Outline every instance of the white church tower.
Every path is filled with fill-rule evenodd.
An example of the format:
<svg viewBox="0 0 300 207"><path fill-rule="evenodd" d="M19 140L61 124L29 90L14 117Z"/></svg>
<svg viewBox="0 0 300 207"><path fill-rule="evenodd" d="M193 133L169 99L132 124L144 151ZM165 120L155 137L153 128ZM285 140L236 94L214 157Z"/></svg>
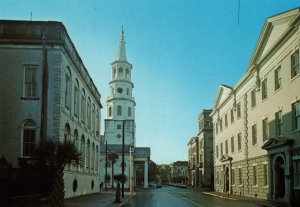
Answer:
<svg viewBox="0 0 300 207"><path fill-rule="evenodd" d="M126 52L124 36L124 32L123 28L122 28L120 41L117 56L115 61L111 65L111 80L109 84L110 90L110 94L107 99L107 118L105 121L105 139L107 142L107 144L118 145L122 144L122 136L124 132L124 141L125 145L127 145L135 147L135 108L136 104L132 94L133 89L134 85L131 80L132 65L128 61L126 56ZM125 127L123 132L123 126Z"/></svg>

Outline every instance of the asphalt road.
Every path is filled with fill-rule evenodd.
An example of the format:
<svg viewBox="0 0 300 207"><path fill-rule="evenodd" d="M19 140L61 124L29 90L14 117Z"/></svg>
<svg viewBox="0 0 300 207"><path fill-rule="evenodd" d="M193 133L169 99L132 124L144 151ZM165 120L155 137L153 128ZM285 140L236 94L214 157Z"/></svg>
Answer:
<svg viewBox="0 0 300 207"><path fill-rule="evenodd" d="M234 200L230 200L211 196L202 194L202 193L195 191L168 186L167 187L159 188L158 189L154 188L149 189L140 191L135 197L131 199L129 203L126 204L126 206L135 207L259 207L252 203Z"/></svg>

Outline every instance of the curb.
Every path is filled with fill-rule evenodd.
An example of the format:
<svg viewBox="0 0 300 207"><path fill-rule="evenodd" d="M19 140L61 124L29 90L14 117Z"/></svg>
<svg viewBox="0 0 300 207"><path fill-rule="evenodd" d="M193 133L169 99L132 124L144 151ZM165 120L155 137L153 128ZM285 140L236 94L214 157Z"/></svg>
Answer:
<svg viewBox="0 0 300 207"><path fill-rule="evenodd" d="M217 197L229 200L238 200L238 199L227 197L215 194L214 193L202 192L204 194Z"/></svg>
<svg viewBox="0 0 300 207"><path fill-rule="evenodd" d="M123 202L118 205L120 207L121 207L127 202L133 198L135 196L136 196L136 194L131 196L128 198Z"/></svg>

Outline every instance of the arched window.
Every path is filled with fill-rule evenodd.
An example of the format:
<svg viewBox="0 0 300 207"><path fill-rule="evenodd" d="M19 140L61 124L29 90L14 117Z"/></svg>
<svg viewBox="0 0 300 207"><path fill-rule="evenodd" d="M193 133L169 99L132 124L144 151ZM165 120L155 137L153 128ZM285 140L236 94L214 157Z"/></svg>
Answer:
<svg viewBox="0 0 300 207"><path fill-rule="evenodd" d="M70 141L71 139L69 138L71 138L70 134L71 136L70 130L71 132L69 124L67 122L65 126L64 136L64 140L66 141Z"/></svg>
<svg viewBox="0 0 300 207"><path fill-rule="evenodd" d="M77 78L76 81L74 88L74 115L77 116L79 115L79 84Z"/></svg>
<svg viewBox="0 0 300 207"><path fill-rule="evenodd" d="M109 110L109 117L113 116L112 115L112 107L110 105Z"/></svg>
<svg viewBox="0 0 300 207"><path fill-rule="evenodd" d="M119 71L119 77L122 77L123 75L123 68L119 68L118 73Z"/></svg>
<svg viewBox="0 0 300 207"><path fill-rule="evenodd" d="M84 89L82 89L81 104L81 120L84 124L85 120L85 106L86 104L85 93Z"/></svg>
<svg viewBox="0 0 300 207"><path fill-rule="evenodd" d="M132 111L131 112L131 107L128 107L128 117L131 117Z"/></svg>
<svg viewBox="0 0 300 207"><path fill-rule="evenodd" d="M36 139L36 125L34 121L32 120L25 120L22 126L23 130L22 145L22 156L25 157L31 157L35 148L36 144L35 145Z"/></svg>
<svg viewBox="0 0 300 207"><path fill-rule="evenodd" d="M117 115L121 116L122 114L122 108L123 107L119 106L117 108Z"/></svg>
<svg viewBox="0 0 300 207"><path fill-rule="evenodd" d="M74 144L78 150L78 133L77 129L75 129L74 134Z"/></svg>
<svg viewBox="0 0 300 207"><path fill-rule="evenodd" d="M90 140L88 140L87 143L86 160L86 164L87 162L86 166L86 170L89 170L90 168L90 155L91 157L90 150Z"/></svg>
<svg viewBox="0 0 300 207"><path fill-rule="evenodd" d="M87 108L87 123L89 128L91 128L91 102L90 97L88 97Z"/></svg>
<svg viewBox="0 0 300 207"><path fill-rule="evenodd" d="M71 75L69 67L67 67L66 75L65 80L65 106L69 109L71 109Z"/></svg>
<svg viewBox="0 0 300 207"><path fill-rule="evenodd" d="M117 69L113 68L113 78L117 77L116 76L116 70Z"/></svg>
<svg viewBox="0 0 300 207"><path fill-rule="evenodd" d="M84 169L84 167L86 162L85 159L85 138L83 134L81 138L80 149L81 152L83 159L84 157L83 162L82 164L84 165L82 165Z"/></svg>

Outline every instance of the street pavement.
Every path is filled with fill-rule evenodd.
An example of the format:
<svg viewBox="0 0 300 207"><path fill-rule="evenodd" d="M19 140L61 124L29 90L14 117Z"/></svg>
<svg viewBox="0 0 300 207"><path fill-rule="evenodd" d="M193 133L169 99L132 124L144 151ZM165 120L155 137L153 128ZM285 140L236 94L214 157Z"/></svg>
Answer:
<svg viewBox="0 0 300 207"><path fill-rule="evenodd" d="M204 189L194 188L179 188L171 186L165 186L161 188L138 189L136 194L130 196L129 192L125 192L124 198L121 198L121 203L114 203L115 199L115 190L106 191L95 194L68 199L64 202L66 207L118 207L124 206L129 207L287 207L284 204L271 202L263 199L251 198L235 195L230 195L222 193L210 191L205 191Z"/></svg>

